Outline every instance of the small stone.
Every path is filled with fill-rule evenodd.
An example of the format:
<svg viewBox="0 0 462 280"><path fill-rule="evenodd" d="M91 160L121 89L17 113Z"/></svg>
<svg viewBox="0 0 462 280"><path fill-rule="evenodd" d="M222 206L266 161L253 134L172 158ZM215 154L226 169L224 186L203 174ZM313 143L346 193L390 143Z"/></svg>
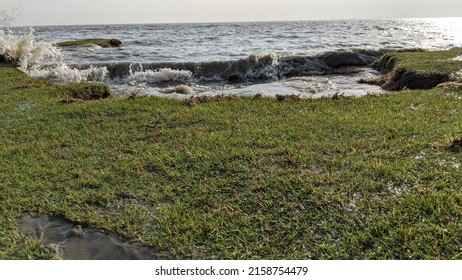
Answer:
<svg viewBox="0 0 462 280"><path fill-rule="evenodd" d="M192 88L186 85L180 85L176 87L175 88L175 92L181 94L194 94L194 92Z"/></svg>

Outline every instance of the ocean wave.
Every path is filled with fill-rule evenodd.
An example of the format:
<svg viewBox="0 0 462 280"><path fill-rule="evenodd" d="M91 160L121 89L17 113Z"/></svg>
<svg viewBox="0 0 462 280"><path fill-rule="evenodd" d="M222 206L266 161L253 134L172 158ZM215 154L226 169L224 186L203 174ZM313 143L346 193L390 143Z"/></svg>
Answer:
<svg viewBox="0 0 462 280"><path fill-rule="evenodd" d="M235 60L224 60L193 62L138 63L123 62L119 63L103 63L88 65L74 65L73 67L83 70L91 67L106 68L110 79L117 81L143 81L147 83L158 83L170 81L177 82L188 82L192 79L199 81L222 81L230 83L239 82L270 81L274 81L297 76L325 75L334 73L339 67L360 66L366 66L370 64L382 55L385 51L367 50L339 50L311 56L305 55L293 55L283 56L270 53L266 54L254 53L246 58Z"/></svg>
<svg viewBox="0 0 462 280"><path fill-rule="evenodd" d="M168 68L162 68L153 70L149 69L144 70L141 64L130 64L129 69L128 75L120 77L115 77L112 82L116 82L126 84L134 85L139 83L152 84L158 84L170 82L177 83L187 83L191 81L192 76L192 72L185 70L175 70ZM106 66L102 68L107 69Z"/></svg>
<svg viewBox="0 0 462 280"><path fill-rule="evenodd" d="M198 62L175 62L141 63L122 62L114 63L98 63L75 65L69 65L65 63L61 51L51 44L43 41L37 42L34 37L32 28L25 34L0 36L0 54L8 60L18 61L20 69L33 77L43 77L58 82L84 82L89 81L106 82L112 84L163 84L167 83L178 84L205 83L215 82L228 83L247 83L276 81L292 77L334 74L339 67L366 66L374 61L384 53L381 51L360 49L331 51L315 55L286 55L270 53L254 53L245 58L233 60L209 60ZM87 45L82 49L93 52L99 49L91 45Z"/></svg>

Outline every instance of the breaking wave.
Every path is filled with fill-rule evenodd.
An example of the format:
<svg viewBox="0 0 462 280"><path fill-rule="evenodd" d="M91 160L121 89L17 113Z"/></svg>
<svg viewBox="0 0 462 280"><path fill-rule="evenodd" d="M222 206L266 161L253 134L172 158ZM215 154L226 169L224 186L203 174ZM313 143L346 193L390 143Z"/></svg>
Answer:
<svg viewBox="0 0 462 280"><path fill-rule="evenodd" d="M2 30L0 34L0 60L13 61L19 64L18 69L33 77L38 77L47 78L56 82L79 82L94 81L103 82L109 73L105 67L94 67L90 66L85 69L77 69L69 66L63 62L63 57L58 48L48 42L42 41L36 41L33 34L34 30L30 28L22 34L15 34L11 31L7 30L7 34Z"/></svg>
<svg viewBox="0 0 462 280"><path fill-rule="evenodd" d="M36 42L33 34L34 30L31 27L26 34L16 34L9 33L0 37L0 56L1 54L6 61L15 61L19 62L19 69L25 72L38 68L42 65L48 63L52 63L60 59L61 57L59 50L49 43L42 41Z"/></svg>
<svg viewBox="0 0 462 280"><path fill-rule="evenodd" d="M230 83L237 82L250 82L273 81L299 76L325 75L333 73L340 67L366 66L370 64L382 55L385 51L359 50L334 51L312 56L301 55L285 56L279 56L275 54L253 54L246 58L228 61L180 62L150 63L138 63L134 64L129 62L113 63L103 63L88 65L73 65L74 68L85 70L94 67L107 69L108 77L112 82L127 83L144 82L142 83L187 82L193 81L200 82L221 81Z"/></svg>
<svg viewBox="0 0 462 280"><path fill-rule="evenodd" d="M192 72L185 70L175 70L168 68L162 68L153 70L149 69L144 70L142 65L139 64L137 65L130 64L128 74L121 77L114 77L113 82L123 83L127 84L134 85L138 83L155 84L170 82L186 83L191 82L192 76ZM102 68L107 69L105 66Z"/></svg>

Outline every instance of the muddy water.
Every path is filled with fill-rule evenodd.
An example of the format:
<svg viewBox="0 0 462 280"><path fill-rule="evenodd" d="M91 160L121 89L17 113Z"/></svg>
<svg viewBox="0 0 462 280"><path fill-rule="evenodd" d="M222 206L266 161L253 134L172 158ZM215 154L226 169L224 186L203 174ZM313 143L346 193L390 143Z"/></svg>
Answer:
<svg viewBox="0 0 462 280"><path fill-rule="evenodd" d="M109 235L103 232L88 228L83 228L66 219L32 213L23 215L19 221L19 227L25 235L42 241L47 249L51 250L60 258L68 260L147 260L156 259L156 251L151 248L147 248L135 243L125 241L118 237Z"/></svg>

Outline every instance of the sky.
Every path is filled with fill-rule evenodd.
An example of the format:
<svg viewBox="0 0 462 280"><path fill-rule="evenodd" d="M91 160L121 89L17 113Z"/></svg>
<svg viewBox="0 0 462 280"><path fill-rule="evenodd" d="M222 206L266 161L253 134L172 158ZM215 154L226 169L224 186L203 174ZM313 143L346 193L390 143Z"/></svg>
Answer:
<svg viewBox="0 0 462 280"><path fill-rule="evenodd" d="M254 21L309 20L350 19L377 19L400 18L441 17L462 17L462 0L456 0L314 0L172 0L76 0L72 1L62 0L0 0L0 8L14 15L15 19L11 25L16 26L94 24L162 23L219 22Z"/></svg>

